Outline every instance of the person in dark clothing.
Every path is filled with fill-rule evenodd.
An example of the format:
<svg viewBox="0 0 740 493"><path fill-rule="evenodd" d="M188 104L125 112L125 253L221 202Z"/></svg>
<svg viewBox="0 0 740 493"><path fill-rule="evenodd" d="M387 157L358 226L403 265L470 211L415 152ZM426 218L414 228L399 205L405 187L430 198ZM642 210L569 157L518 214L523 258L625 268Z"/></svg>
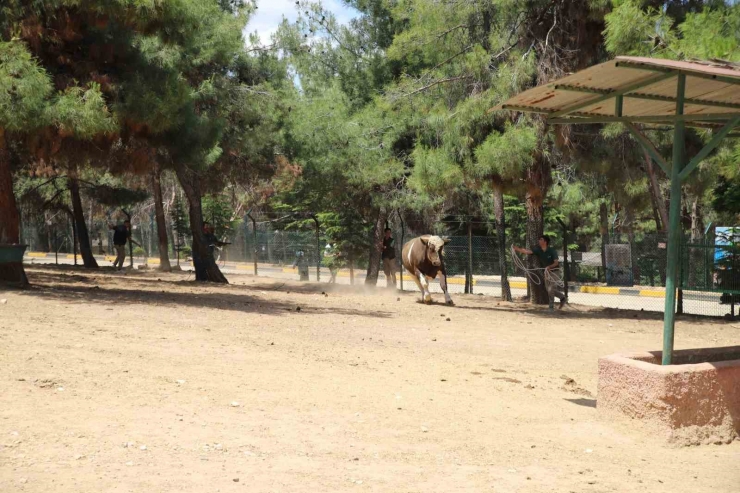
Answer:
<svg viewBox="0 0 740 493"><path fill-rule="evenodd" d="M109 229L114 231L113 243L117 254L117 256L113 264L113 267L121 271L126 255L125 246L128 240L134 245L141 246L136 241L131 238L131 221L126 219L122 225L115 225L109 224Z"/></svg>
<svg viewBox="0 0 740 493"><path fill-rule="evenodd" d="M396 287L396 256L394 242L391 234L392 232L390 228L386 228L384 234L382 255L383 269L386 277L387 287Z"/></svg>
<svg viewBox="0 0 740 493"><path fill-rule="evenodd" d="M205 221L204 220L202 228L202 241L204 242L207 252L215 262L215 255L214 255L216 247L221 247L229 243L219 241L214 232L215 230L209 222ZM194 268L196 272L196 279L206 279L206 265L200 256L196 248L193 248L192 255Z"/></svg>
<svg viewBox="0 0 740 493"><path fill-rule="evenodd" d="M308 262L305 256L305 253L301 250L296 251L296 257L294 262L292 266L294 268L298 267L299 279L301 281L309 281L309 269Z"/></svg>
<svg viewBox="0 0 740 493"><path fill-rule="evenodd" d="M209 223L205 221L203 229L203 237L206 244L211 254L215 258L215 251L216 247L220 248L230 243L219 241L215 233L215 228Z"/></svg>
<svg viewBox="0 0 740 493"><path fill-rule="evenodd" d="M515 246L513 249L519 253L536 256L539 259L540 265L544 271L554 271L559 269L559 260L556 250L550 246L550 240L548 236L542 235L538 241L538 245L530 250ZM553 310L554 300L555 296L560 299L559 310L567 303L567 297L560 287L558 283L553 281L552 276L544 275L545 284L549 297L549 308Z"/></svg>

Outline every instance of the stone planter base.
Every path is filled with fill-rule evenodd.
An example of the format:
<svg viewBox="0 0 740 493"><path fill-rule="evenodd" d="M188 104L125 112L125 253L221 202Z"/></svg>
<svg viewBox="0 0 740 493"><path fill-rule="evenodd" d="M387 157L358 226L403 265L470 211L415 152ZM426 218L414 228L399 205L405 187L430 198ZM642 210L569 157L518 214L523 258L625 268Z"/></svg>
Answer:
<svg viewBox="0 0 740 493"><path fill-rule="evenodd" d="M715 443L728 443L740 436L740 346L684 350L674 351L674 365L661 366L662 351L611 355L599 359L598 392L597 407L600 413L609 414L615 413L635 419L651 427L656 427L664 433L668 442L678 445L691 445Z"/></svg>

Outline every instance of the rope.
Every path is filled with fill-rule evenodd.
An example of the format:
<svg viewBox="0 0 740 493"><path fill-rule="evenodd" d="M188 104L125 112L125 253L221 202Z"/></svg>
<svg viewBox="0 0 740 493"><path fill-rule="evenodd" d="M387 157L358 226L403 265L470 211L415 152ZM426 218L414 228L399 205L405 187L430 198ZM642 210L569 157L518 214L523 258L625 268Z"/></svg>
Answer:
<svg viewBox="0 0 740 493"><path fill-rule="evenodd" d="M519 257L514 249L514 244L511 247L511 253L513 262L516 267L524 272L531 282L537 285L542 285L541 277L536 271L544 271L544 275L545 281L549 284L554 285L560 288L564 288L564 282L559 268L554 269L538 268L528 268L522 259Z"/></svg>

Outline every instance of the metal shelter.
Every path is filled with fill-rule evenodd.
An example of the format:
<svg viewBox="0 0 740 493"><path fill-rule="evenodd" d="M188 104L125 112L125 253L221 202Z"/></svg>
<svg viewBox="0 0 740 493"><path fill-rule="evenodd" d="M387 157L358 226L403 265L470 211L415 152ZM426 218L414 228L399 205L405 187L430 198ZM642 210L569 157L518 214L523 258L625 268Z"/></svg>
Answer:
<svg viewBox="0 0 740 493"><path fill-rule="evenodd" d="M671 180L668 234L662 364L671 364L674 344L677 268L679 258L681 184L718 145L740 123L740 65L722 61L678 61L638 57L618 57L612 60L589 68L555 81L523 92L492 109L537 113L544 115L550 124L598 124L622 122ZM664 158L652 143L635 124L673 126L673 140L672 163ZM687 158L685 147L685 130L686 126L712 130L713 134L708 143L691 159Z"/></svg>

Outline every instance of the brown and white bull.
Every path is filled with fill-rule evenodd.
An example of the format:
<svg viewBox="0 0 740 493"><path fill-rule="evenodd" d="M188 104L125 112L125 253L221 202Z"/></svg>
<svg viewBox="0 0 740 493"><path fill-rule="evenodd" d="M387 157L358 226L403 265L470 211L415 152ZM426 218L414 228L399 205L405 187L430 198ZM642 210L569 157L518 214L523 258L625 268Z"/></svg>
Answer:
<svg viewBox="0 0 740 493"><path fill-rule="evenodd" d="M446 272L442 255L444 246L451 241L447 238L442 238L438 236L425 235L411 240L404 245L402 253L402 261L405 268L413 277L422 294L422 301L428 304L432 302L431 294L429 290L429 280L433 280L441 273L440 285L445 297L445 303L453 304L447 288Z"/></svg>

